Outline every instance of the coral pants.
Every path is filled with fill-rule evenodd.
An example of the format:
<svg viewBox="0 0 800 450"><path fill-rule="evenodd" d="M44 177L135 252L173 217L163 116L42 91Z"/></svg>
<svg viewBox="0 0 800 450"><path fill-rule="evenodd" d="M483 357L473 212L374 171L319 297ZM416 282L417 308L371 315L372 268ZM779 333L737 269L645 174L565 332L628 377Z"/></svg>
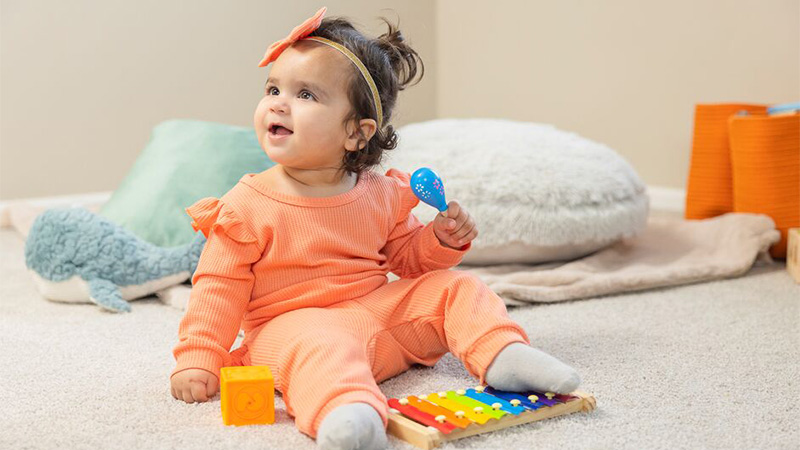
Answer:
<svg viewBox="0 0 800 450"><path fill-rule="evenodd" d="M370 404L380 414L385 426L388 420L388 404L377 383L404 372L414 363L433 366L448 350L461 360L470 374L484 382L485 373L495 356L507 345L513 342L530 343L527 335L521 327L509 318L503 301L474 275L454 270L431 271L415 279L401 279L387 284L365 296L322 308L304 308L284 313L252 331L243 344L247 346L241 362L246 365L268 365L273 373L276 388L282 393L289 414L294 417L299 430L315 438L320 424L328 412L343 404L358 402Z"/></svg>

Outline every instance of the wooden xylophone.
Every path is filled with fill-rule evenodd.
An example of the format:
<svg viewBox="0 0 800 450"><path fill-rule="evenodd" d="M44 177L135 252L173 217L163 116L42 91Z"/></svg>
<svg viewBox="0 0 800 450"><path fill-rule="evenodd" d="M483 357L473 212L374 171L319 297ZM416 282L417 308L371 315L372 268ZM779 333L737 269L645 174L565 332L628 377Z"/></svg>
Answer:
<svg viewBox="0 0 800 450"><path fill-rule="evenodd" d="M534 421L577 412L587 412L595 409L596 402L593 396L579 391L566 395L560 394L532 392L516 393L497 390L489 386L480 386L473 389L441 392L428 395L410 396L400 399L392 398L388 400L390 409L388 432L417 447L427 450L438 447L441 443Z"/></svg>

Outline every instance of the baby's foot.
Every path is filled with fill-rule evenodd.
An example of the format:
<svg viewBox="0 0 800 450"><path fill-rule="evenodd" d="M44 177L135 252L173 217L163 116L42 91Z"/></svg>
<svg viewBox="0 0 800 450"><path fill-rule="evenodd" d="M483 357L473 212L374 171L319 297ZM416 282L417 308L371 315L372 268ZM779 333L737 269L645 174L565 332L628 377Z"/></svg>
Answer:
<svg viewBox="0 0 800 450"><path fill-rule="evenodd" d="M529 391L563 393L569 393L575 390L580 383L580 377L574 369L555 358L541 351L520 342L516 342L507 346L497 355L487 371L485 378L487 384L499 390L518 392Z"/></svg>
<svg viewBox="0 0 800 450"><path fill-rule="evenodd" d="M385 430L382 419L378 413L371 405L364 403L343 404L329 412L322 421L317 433L317 444L320 449L374 450L386 448L388 444Z"/></svg>

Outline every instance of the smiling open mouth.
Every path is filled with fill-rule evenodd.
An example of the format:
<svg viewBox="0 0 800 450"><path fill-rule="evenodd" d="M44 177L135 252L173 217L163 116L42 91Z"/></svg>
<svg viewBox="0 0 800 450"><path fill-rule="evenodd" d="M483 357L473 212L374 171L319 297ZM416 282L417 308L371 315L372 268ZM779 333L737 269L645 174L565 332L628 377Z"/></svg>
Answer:
<svg viewBox="0 0 800 450"><path fill-rule="evenodd" d="M293 131L279 125L272 125L269 130L269 133L272 135L282 136L283 135L289 135L293 133Z"/></svg>

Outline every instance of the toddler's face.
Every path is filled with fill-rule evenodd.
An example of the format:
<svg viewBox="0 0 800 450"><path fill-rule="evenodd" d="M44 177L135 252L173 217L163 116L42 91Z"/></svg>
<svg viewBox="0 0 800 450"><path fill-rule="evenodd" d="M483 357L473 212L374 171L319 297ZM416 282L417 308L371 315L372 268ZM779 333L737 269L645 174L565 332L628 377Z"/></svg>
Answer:
<svg viewBox="0 0 800 450"><path fill-rule="evenodd" d="M259 142L272 161L285 166L300 169L339 168L344 154L347 135L343 121L351 109L347 91L350 74L349 61L336 50L316 43L300 41L284 51L272 66L266 86L265 95L258 105L254 117L254 124Z"/></svg>

